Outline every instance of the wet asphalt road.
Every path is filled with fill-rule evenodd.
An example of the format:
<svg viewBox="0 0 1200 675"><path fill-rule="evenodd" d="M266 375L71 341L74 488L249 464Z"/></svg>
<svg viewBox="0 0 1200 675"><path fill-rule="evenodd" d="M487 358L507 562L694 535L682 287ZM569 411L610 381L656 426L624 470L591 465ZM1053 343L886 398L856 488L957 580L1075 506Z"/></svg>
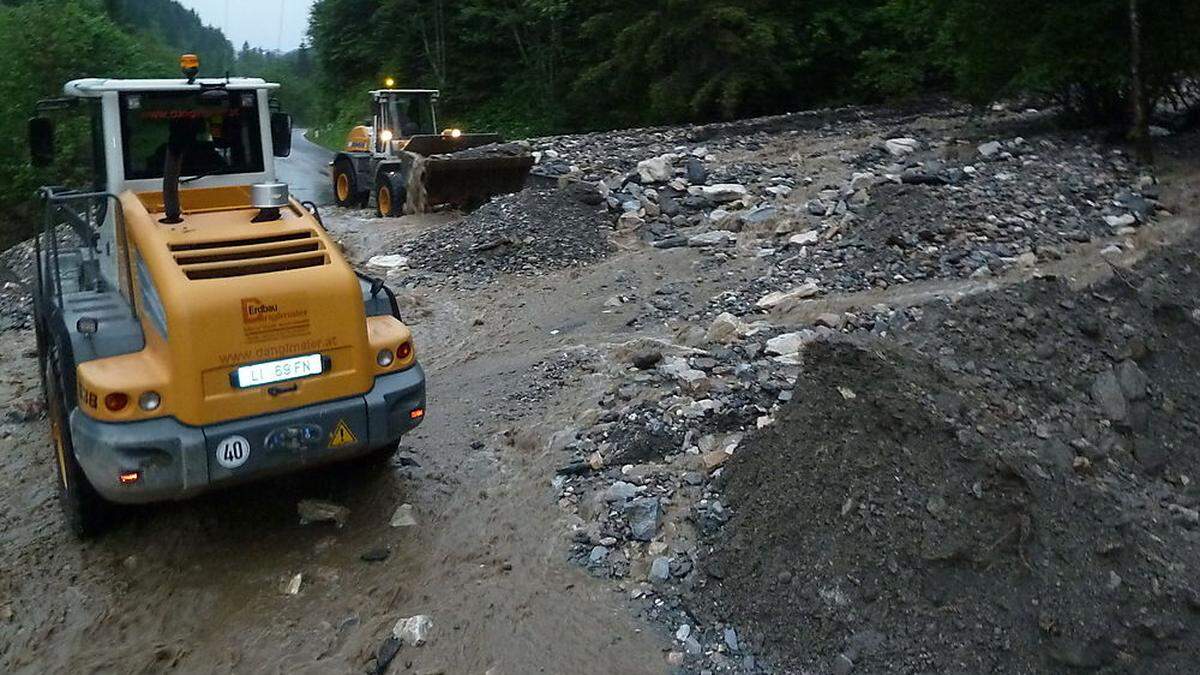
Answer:
<svg viewBox="0 0 1200 675"><path fill-rule="evenodd" d="M289 184L292 195L302 201L312 201L319 205L333 204L333 197L329 163L333 157L333 153L326 149L307 140L304 135L305 129L293 129L292 154L287 158L277 159L277 175L279 180Z"/></svg>

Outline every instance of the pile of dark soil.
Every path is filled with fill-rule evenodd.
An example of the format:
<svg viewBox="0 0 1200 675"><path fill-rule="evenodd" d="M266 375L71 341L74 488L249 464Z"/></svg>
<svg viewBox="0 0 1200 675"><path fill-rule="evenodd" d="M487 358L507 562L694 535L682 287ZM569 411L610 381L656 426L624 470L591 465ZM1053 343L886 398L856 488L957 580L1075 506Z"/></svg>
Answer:
<svg viewBox="0 0 1200 675"><path fill-rule="evenodd" d="M694 605L744 627L782 671L927 672L1060 672L1071 668L1107 672L1190 672L1200 653L1200 570L1200 492L1196 488L1200 426L1200 336L1198 240L1192 240L1096 287L1075 291L1057 279L1045 279L948 307L935 307L894 341L817 343L809 348L794 397L774 426L748 438L728 465L722 496L735 514L724 530L710 538L703 568L709 575Z"/></svg>
<svg viewBox="0 0 1200 675"><path fill-rule="evenodd" d="M602 259L614 250L609 240L611 223L604 210L584 203L568 191L553 189L528 189L518 193L497 197L462 220L425 234L405 244L399 252L409 258L414 271L409 277L411 281L440 280L448 276L458 277L469 283L484 283L504 273L534 275L545 271L583 265Z"/></svg>

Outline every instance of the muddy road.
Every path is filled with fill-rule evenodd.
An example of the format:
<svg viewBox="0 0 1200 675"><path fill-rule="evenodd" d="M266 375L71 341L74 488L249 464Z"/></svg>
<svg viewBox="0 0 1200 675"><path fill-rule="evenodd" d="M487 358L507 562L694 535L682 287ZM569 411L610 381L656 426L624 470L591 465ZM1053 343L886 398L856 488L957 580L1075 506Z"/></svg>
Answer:
<svg viewBox="0 0 1200 675"><path fill-rule="evenodd" d="M279 180L288 184L292 195L302 201L311 201L320 206L333 203L333 195L329 167L334 153L306 139L306 129L294 128L292 138L292 152L289 157L277 163L277 176Z"/></svg>
<svg viewBox="0 0 1200 675"><path fill-rule="evenodd" d="M157 672L161 671L358 672L397 619L421 613L434 617L434 637L426 648L401 654L392 672L503 673L562 672L662 672L661 639L629 621L621 599L563 563L561 528L549 489L543 435L566 423L575 402L550 399L531 407L522 398L537 398L535 366L556 356L557 350L611 335L619 326L594 324L604 296L578 290L603 286L612 271L600 267L581 279L548 279L498 297L428 299L435 318L415 322L430 383L429 416L389 467L345 466L220 493L191 502L123 511L124 524L96 543L78 544L62 528L55 499L52 463L43 420L5 424L0 446L7 468L2 479L4 540L0 578L0 655L6 672ZM7 410L38 397L31 333L12 331L3 334L2 395ZM308 498L332 500L352 510L347 526L298 525L296 502ZM404 530L388 526L395 509L405 502L414 505L419 525ZM297 573L303 576L298 596L282 595L280 586ZM359 557L379 547L391 550L387 560L368 564ZM577 327L548 340L551 330L570 324Z"/></svg>

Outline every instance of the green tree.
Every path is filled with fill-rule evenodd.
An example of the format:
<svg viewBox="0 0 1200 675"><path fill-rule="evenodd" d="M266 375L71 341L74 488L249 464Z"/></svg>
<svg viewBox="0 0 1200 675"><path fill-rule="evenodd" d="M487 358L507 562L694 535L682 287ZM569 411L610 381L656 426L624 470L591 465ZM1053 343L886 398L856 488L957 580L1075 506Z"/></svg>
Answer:
<svg viewBox="0 0 1200 675"><path fill-rule="evenodd" d="M163 76L178 71L174 60L164 58L165 50L159 45L148 44L126 32L106 15L100 3L86 0L42 1L0 7L0 102L0 136L13 151L0 155L0 202L5 214L18 213L14 221L0 224L2 238L8 241L30 232L32 217L28 209L35 187L54 178L37 174L28 163L26 123L39 99L61 95L63 84L73 78L128 75ZM84 146L87 140L68 133L60 133L60 152L67 156Z"/></svg>

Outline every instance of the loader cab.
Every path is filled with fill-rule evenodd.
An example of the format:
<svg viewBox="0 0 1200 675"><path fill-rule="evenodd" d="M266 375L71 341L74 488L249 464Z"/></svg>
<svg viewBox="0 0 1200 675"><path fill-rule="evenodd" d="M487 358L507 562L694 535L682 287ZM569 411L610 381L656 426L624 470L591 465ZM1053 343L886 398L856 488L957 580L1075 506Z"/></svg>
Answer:
<svg viewBox="0 0 1200 675"><path fill-rule="evenodd" d="M270 95L279 86L256 78L121 80L92 78L66 83L63 97L40 102L29 130L31 153L34 165L46 171L51 182L79 192L94 192L117 196L129 191L138 194L166 194L169 182L184 190L277 184L274 158L290 155L291 123L287 114L273 110ZM101 200L98 249L101 274L113 287L118 283L117 228L106 200ZM178 158L177 182L163 180L171 165L168 157L173 149Z"/></svg>
<svg viewBox="0 0 1200 675"><path fill-rule="evenodd" d="M391 155L398 145L402 147L403 141L419 135L431 135L437 133L437 125L435 105L439 94L438 90L410 90L386 89L371 92L373 99L373 115L372 126L374 130L373 153L380 156Z"/></svg>
<svg viewBox="0 0 1200 675"><path fill-rule="evenodd" d="M180 59L185 79L133 80L85 79L66 84L63 98L41 102L29 127L31 161L49 180L39 193L44 205L43 226L34 241L34 325L63 505L73 529L82 535L100 528L105 502L140 503L180 499L213 489L389 449L424 418L424 376L394 296L382 282L359 276L322 225L317 205L294 199L277 179L274 158L290 154L291 118L273 109L269 94L279 85L248 78L198 79L195 56Z"/></svg>

